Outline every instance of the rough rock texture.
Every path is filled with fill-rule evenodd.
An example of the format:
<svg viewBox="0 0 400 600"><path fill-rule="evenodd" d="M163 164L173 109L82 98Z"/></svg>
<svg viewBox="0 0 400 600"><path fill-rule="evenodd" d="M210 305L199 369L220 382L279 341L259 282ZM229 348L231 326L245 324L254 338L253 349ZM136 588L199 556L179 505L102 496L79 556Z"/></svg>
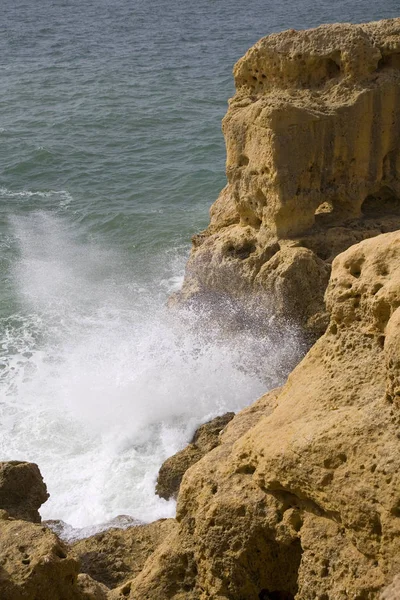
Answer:
<svg viewBox="0 0 400 600"><path fill-rule="evenodd" d="M210 421L200 426L196 431L189 445L165 461L159 471L156 487L156 493L161 497L167 500L177 496L182 478L187 469L198 461L208 452L218 445L220 433L223 429L234 416L234 412L229 412Z"/></svg>
<svg viewBox="0 0 400 600"><path fill-rule="evenodd" d="M277 314L295 318L317 335L323 332L327 323L323 299L333 257L359 241L400 228L400 18L361 25L336 24L305 31L290 30L262 38L234 67L236 91L223 122L227 153L226 168L228 183L211 209L209 229L194 237L183 288L176 300L203 299L210 294L244 299L251 304L250 291L257 306L263 303Z"/></svg>
<svg viewBox="0 0 400 600"><path fill-rule="evenodd" d="M177 520L179 525L147 561L141 573L126 588L113 591L111 598L195 600L254 600L269 598L305 600L376 599L400 571L400 489L399 390L400 231L361 242L336 258L326 296L330 319L329 328L289 377L285 386L266 395L254 406L238 414L227 426L221 437L221 443L186 472L178 497Z"/></svg>
<svg viewBox="0 0 400 600"><path fill-rule="evenodd" d="M0 516L0 599L5 600L91 600L103 600L100 595L89 595L78 583L79 564L74 558L68 557L65 545L47 528L41 525L13 519L3 510ZM91 586L93 591L98 587L94 581Z"/></svg>
<svg viewBox="0 0 400 600"><path fill-rule="evenodd" d="M0 462L0 509L5 509L13 518L36 522L40 522L41 518L38 511L40 507L49 497L46 486L43 480L37 465L32 463L16 461Z"/></svg>
<svg viewBox="0 0 400 600"><path fill-rule="evenodd" d="M83 573L78 575L77 582L77 586L82 596L82 600L108 600L108 594L109 590L106 586L92 579L89 575Z"/></svg>
<svg viewBox="0 0 400 600"><path fill-rule="evenodd" d="M380 599L383 600L398 600L399 597L400 599L400 577L398 574L393 580L391 584L382 592Z"/></svg>
<svg viewBox="0 0 400 600"><path fill-rule="evenodd" d="M131 527L127 529L111 529L79 541L72 546L73 553L81 562L81 572L88 574L94 579L110 588L116 587L135 577L141 570L147 559L164 540L177 526L175 519L163 519L152 523Z"/></svg>

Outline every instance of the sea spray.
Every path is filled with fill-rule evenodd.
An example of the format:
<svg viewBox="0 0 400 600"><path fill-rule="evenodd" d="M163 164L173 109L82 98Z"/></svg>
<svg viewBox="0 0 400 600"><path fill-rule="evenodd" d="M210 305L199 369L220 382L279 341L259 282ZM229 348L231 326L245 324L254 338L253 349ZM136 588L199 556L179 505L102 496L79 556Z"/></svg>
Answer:
<svg viewBox="0 0 400 600"><path fill-rule="evenodd" d="M153 257L154 264L131 266L124 255L83 239L76 224L46 212L36 212L28 216L12 218L12 230L19 254L11 276L20 311L2 322L1 424L2 430L0 449L3 460L21 459L38 462L51 496L40 512L45 519L62 519L75 528L103 523L123 513L143 521L174 515L175 506L155 496L154 486L158 470L163 460L185 445L199 424L227 411L236 411L253 401L269 387L281 383L284 373L303 350L295 329L288 328L278 342L271 335L273 327L260 323L257 329L230 331L228 335L197 310L172 311L166 307L167 297L181 275L185 256ZM158 278L151 280L142 275L152 269Z"/></svg>

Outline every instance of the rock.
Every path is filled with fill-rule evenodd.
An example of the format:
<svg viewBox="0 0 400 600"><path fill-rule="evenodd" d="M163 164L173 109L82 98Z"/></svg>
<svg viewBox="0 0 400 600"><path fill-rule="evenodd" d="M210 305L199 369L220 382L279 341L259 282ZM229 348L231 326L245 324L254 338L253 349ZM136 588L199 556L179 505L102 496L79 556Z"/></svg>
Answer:
<svg viewBox="0 0 400 600"><path fill-rule="evenodd" d="M226 295L248 304L250 314L255 306L263 306L278 316L295 319L316 337L324 332L327 320L324 297L333 258L357 242L400 227L400 18L360 25L336 24L305 31L290 30L263 38L249 50L234 68L236 91L223 122L227 153L226 169L228 182L210 212L210 226L195 238L182 289L175 297L175 303L201 303L211 296L216 304Z"/></svg>
<svg viewBox="0 0 400 600"><path fill-rule="evenodd" d="M190 467L201 459L205 455L193 443L189 445L164 461L159 471L155 491L160 497L165 499L176 498L184 474Z"/></svg>
<svg viewBox="0 0 400 600"><path fill-rule="evenodd" d="M104 585L98 582L93 580L89 575L83 573L78 575L77 582L77 586L80 591L82 596L82 600L107 600L108 596L109 589Z"/></svg>
<svg viewBox="0 0 400 600"><path fill-rule="evenodd" d="M14 518L40 523L41 519L38 509L49 497L46 486L43 480L37 465L32 463L16 461L0 462L0 508L5 510Z"/></svg>
<svg viewBox="0 0 400 600"><path fill-rule="evenodd" d="M400 575L397 575L393 580L391 584L384 590L380 597L380 600L398 600L399 597L400 599Z"/></svg>
<svg viewBox="0 0 400 600"><path fill-rule="evenodd" d="M46 527L20 520L6 519L0 520L0 599L8 600L89 600L90 596L83 594L82 590L78 584L79 563L68 555L67 547ZM99 596L91 596L97 600L104 600Z"/></svg>
<svg viewBox="0 0 400 600"><path fill-rule="evenodd" d="M79 541L72 545L73 554L81 563L81 572L88 574L92 578L110 588L114 588L123 584L136 576L141 570L147 559L154 551L175 528L176 524L175 519L162 519L153 523L131 527L127 529L111 529Z"/></svg>
<svg viewBox="0 0 400 600"><path fill-rule="evenodd" d="M174 599L256 600L260 598L290 598L298 600L356 598L375 599L400 572L400 418L396 392L399 384L397 335L400 301L400 231L362 241L334 259L326 297L330 320L327 330L292 373L283 387L268 394L257 403L234 417L221 435L219 444L185 473L178 496L177 515L178 525L148 559L139 575L125 587L125 597L144 600L153 598ZM112 598L123 598L120 588Z"/></svg>
<svg viewBox="0 0 400 600"><path fill-rule="evenodd" d="M211 421L200 426L196 431L190 444L182 450L166 460L162 465L159 471L156 487L156 493L161 497L167 500L177 496L182 478L187 469L197 462L208 452L218 445L220 433L230 420L234 417L234 413L231 412L215 418Z"/></svg>

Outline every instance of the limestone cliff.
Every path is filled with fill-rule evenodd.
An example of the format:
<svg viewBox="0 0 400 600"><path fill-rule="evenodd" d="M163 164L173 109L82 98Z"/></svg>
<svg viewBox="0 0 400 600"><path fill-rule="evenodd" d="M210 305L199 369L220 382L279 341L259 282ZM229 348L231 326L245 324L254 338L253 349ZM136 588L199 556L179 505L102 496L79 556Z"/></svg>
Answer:
<svg viewBox="0 0 400 600"><path fill-rule="evenodd" d="M192 250L179 300L214 298L226 295L251 302L251 297L279 315L292 316L317 334L323 333L326 323L323 295L329 278L330 264L335 256L357 241L400 228L400 18L357 26L345 24L329 25L306 31L292 30L262 38L236 65L234 71L236 91L223 122L227 153L226 171L228 183L211 210L211 220L208 229L194 237Z"/></svg>
<svg viewBox="0 0 400 600"><path fill-rule="evenodd" d="M284 388L269 393L257 403L236 416L224 430L220 444L185 473L178 498L177 520L179 525L146 563L141 573L132 582L129 599L257 600L270 598L303 600L378 599L382 589L400 572L400 483L399 396L400 366L399 355L400 321L400 232L382 235L354 246L335 259L326 297L330 318L328 329L290 376ZM115 589L110 598L123 598L122 593Z"/></svg>

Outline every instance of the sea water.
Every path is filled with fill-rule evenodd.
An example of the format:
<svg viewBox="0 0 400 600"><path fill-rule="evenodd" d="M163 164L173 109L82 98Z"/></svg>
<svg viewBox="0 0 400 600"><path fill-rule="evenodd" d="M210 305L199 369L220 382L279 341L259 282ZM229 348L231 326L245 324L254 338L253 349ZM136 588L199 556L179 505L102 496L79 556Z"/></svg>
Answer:
<svg viewBox="0 0 400 600"><path fill-rule="evenodd" d="M398 0L319 2L199 0L195 2L149 0L3 0L0 43L0 277L0 460L20 459L38 462L51 496L40 512L45 519L61 519L77 528L104 523L122 513L143 521L174 515L175 503L159 499L153 490L160 463L187 443L198 425L217 415L246 406L265 391L283 382L289 370L305 351L301 336L291 324L278 331L272 321L226 333L222 325L210 329L208 316L188 309L182 316L166 308L167 297L180 287L192 235L207 225L209 207L224 184L224 146L219 124L234 91L231 71L234 63L261 36L287 28L303 28L334 21L358 22L398 15Z"/></svg>

